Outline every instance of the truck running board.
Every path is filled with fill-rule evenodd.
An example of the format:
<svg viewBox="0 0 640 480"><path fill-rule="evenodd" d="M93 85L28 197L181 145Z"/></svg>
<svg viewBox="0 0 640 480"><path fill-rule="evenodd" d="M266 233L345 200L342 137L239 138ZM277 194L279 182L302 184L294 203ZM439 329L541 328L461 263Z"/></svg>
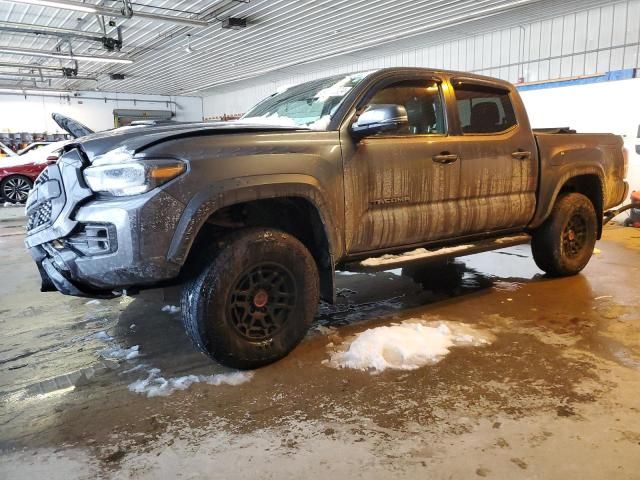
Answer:
<svg viewBox="0 0 640 480"><path fill-rule="evenodd" d="M481 240L458 245L433 249L419 248L396 254L386 254L357 262L348 263L341 269L356 272L369 272L387 270L418 264L440 261L447 259L500 249L522 244L529 243L531 238L528 234L513 235Z"/></svg>

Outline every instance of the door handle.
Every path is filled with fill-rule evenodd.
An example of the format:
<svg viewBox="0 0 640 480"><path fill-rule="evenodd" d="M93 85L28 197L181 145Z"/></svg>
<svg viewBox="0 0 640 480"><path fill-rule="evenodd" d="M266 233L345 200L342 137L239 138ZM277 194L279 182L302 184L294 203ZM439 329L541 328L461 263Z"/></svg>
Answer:
<svg viewBox="0 0 640 480"><path fill-rule="evenodd" d="M523 160L527 160L531 158L531 153L532 152L519 149L517 151L513 152L512 152L511 156L515 159Z"/></svg>
<svg viewBox="0 0 640 480"><path fill-rule="evenodd" d="M439 154L437 154L432 157L432 161L443 164L449 164L454 162L458 160L459 158L460 157L456 154L452 154L448 152L442 152Z"/></svg>

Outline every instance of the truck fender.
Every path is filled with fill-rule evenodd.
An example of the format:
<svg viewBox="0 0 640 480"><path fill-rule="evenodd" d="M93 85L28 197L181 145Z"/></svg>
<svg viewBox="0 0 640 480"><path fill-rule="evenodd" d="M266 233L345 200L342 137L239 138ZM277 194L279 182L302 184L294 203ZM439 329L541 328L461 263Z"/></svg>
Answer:
<svg viewBox="0 0 640 480"><path fill-rule="evenodd" d="M322 297L327 300L335 302L334 273L336 256L341 256L340 247L342 240L339 231L336 227L326 200L327 195L314 177L300 174L273 174L242 177L220 181L199 192L191 198L180 218L167 254L167 260L180 265L185 263L194 241L206 221L219 209L236 204L263 199L273 199L289 197L306 199L317 210L329 246L330 272L321 273Z"/></svg>
<svg viewBox="0 0 640 480"><path fill-rule="evenodd" d="M604 184L604 173L602 167L598 165L594 165L572 166L566 165L562 169L553 175L553 189L545 190L542 184L539 195L539 204L533 219L527 228L534 229L540 226L550 215L559 195L562 190L572 179L583 176L593 176L598 179L599 187L599 191L602 201L599 207L595 205L598 216L599 228L598 238L600 238L602 227L602 206L605 197Z"/></svg>

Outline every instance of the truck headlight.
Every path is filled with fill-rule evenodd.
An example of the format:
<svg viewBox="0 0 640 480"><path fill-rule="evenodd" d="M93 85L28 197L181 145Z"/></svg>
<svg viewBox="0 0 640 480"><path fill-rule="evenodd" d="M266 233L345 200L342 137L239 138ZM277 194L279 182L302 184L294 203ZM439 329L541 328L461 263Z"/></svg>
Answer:
<svg viewBox="0 0 640 480"><path fill-rule="evenodd" d="M126 196L135 195L147 192L169 181L183 173L186 169L185 163L177 160L148 160L144 159L138 160L130 159L121 163L109 162L106 158L102 160L96 160L93 165L84 170L84 178L91 191L107 193L116 196Z"/></svg>

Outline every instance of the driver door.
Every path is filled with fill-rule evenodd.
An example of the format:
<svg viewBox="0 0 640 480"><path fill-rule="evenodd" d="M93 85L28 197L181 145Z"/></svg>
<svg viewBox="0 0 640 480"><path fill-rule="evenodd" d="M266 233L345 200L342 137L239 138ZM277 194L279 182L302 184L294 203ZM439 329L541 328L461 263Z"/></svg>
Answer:
<svg viewBox="0 0 640 480"><path fill-rule="evenodd" d="M357 140L348 137L343 144L345 201L345 236L347 253L352 254L423 243L454 236L458 214L458 193L460 177L460 163L455 139L448 136L442 83L431 78L399 80L379 86L367 102L363 111L380 106L398 105L406 110L408 122L392 129Z"/></svg>

